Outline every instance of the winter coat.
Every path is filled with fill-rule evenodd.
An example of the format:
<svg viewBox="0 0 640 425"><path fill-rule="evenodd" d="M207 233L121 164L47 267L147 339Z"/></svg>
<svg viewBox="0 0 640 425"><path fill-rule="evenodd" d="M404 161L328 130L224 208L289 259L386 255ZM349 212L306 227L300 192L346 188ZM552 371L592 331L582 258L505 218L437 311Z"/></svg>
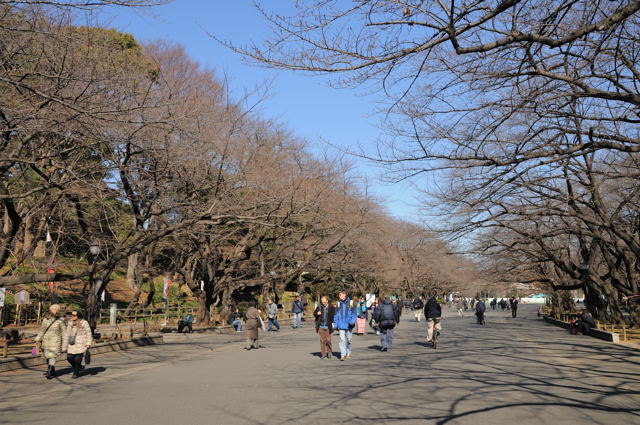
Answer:
<svg viewBox="0 0 640 425"><path fill-rule="evenodd" d="M292 305L292 313L297 314L297 313L301 313L305 310L304 309L302 302L299 300L295 300Z"/></svg>
<svg viewBox="0 0 640 425"><path fill-rule="evenodd" d="M333 324L332 322L335 315L335 307L330 304L326 307L321 304L314 310L315 326L317 333L321 324L322 315L318 315L318 312L322 313L325 308L328 310L327 313L327 321L326 325L330 333L334 332L333 331Z"/></svg>
<svg viewBox="0 0 640 425"><path fill-rule="evenodd" d="M36 342L41 342L41 349L42 355L46 358L56 358L62 353L63 342L66 338L66 333L67 327L63 319L58 317L46 317L42 322L38 334L35 339Z"/></svg>
<svg viewBox="0 0 640 425"><path fill-rule="evenodd" d="M69 321L66 332L68 337L63 340L63 351L67 351L68 354L84 354L92 344L92 333L88 322L83 319L74 320ZM69 336L75 336L75 344L68 344L68 340Z"/></svg>
<svg viewBox="0 0 640 425"><path fill-rule="evenodd" d="M400 316L398 310L390 300L386 299L381 303L376 310L376 314L374 318L381 328L385 329L394 328L399 321Z"/></svg>
<svg viewBox="0 0 640 425"><path fill-rule="evenodd" d="M427 302L424 311L425 316L427 319L432 318L440 318L441 316L441 307L435 297L431 297Z"/></svg>
<svg viewBox="0 0 640 425"><path fill-rule="evenodd" d="M476 312L480 313L484 313L486 309L485 303L482 301L477 301L475 309L476 309Z"/></svg>
<svg viewBox="0 0 640 425"><path fill-rule="evenodd" d="M333 320L336 329L343 330L347 330L351 329L355 326L356 320L356 315L353 308L351 307L349 298L346 298L345 301L339 301L336 310Z"/></svg>
<svg viewBox="0 0 640 425"><path fill-rule="evenodd" d="M424 303L423 302L420 298L416 298L413 302L412 306L414 310L420 310L424 307Z"/></svg>
<svg viewBox="0 0 640 425"><path fill-rule="evenodd" d="M260 326L259 315L258 310L254 307L250 307L245 314L245 323L243 336L247 339L258 339L258 330Z"/></svg>
<svg viewBox="0 0 640 425"><path fill-rule="evenodd" d="M267 304L267 308L266 309L268 317L272 319L277 318L278 308L278 306L274 303L270 303L272 304Z"/></svg>
<svg viewBox="0 0 640 425"><path fill-rule="evenodd" d="M510 299L509 302L512 309L517 309L518 301L517 299Z"/></svg>

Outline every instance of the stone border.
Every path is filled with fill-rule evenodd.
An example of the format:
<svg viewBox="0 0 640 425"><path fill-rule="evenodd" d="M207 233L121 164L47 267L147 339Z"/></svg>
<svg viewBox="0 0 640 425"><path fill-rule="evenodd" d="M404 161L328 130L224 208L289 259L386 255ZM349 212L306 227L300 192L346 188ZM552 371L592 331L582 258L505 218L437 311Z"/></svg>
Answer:
<svg viewBox="0 0 640 425"><path fill-rule="evenodd" d="M620 343L619 334L596 329L592 328L589 336L603 340L609 342ZM547 315L544 315L543 318L544 321L553 325L566 329L570 329L570 323L558 320Z"/></svg>
<svg viewBox="0 0 640 425"><path fill-rule="evenodd" d="M100 343L93 345L90 349L92 355L96 355L108 352L118 351L143 346L160 344L164 344L163 335L150 335L123 340ZM14 356L0 359L0 372L32 367L46 364L46 359L41 356L22 355L20 356ZM57 360L61 361L66 360L66 354L61 354Z"/></svg>

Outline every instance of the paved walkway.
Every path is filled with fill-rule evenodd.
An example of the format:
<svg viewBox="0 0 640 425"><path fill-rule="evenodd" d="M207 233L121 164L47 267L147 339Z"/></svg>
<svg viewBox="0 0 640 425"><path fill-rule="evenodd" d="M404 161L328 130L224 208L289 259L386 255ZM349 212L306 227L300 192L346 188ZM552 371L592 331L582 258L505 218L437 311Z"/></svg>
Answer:
<svg viewBox="0 0 640 425"><path fill-rule="evenodd" d="M88 370L92 374L73 381L69 372L49 382L33 369L0 374L0 424L134 424L138 425L255 424L536 424L640 424L640 350L567 333L537 319L535 305L520 308L521 317L512 320L509 312L489 312L486 328L475 325L471 313L461 319L448 313L438 350L429 349L424 342L424 322L401 321L392 353L377 351L378 338L374 335L354 336L354 357L346 362L319 359L317 338L310 325L298 330L284 329L279 333L264 334L261 350L244 351L238 335L172 335L164 346L148 347L96 356ZM338 351L338 337L333 336L334 351Z"/></svg>

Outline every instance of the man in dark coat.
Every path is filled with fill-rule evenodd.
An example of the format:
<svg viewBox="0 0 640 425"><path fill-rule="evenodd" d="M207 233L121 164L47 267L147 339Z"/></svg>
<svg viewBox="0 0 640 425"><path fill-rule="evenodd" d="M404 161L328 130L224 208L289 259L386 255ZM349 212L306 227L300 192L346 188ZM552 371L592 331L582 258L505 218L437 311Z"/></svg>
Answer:
<svg viewBox="0 0 640 425"><path fill-rule="evenodd" d="M332 357L332 344L331 337L333 330L333 318L335 314L335 307L329 304L327 297L323 296L319 305L314 311L315 323L316 331L319 335L320 339L320 347L321 359L328 359Z"/></svg>
<svg viewBox="0 0 640 425"><path fill-rule="evenodd" d="M427 320L428 327L427 328L427 341L431 343L432 339L434 330L439 333L442 329L441 320L441 307L435 296L431 296L428 300L425 306L424 311L425 316Z"/></svg>
<svg viewBox="0 0 640 425"><path fill-rule="evenodd" d="M376 310L374 320L379 324L380 330L381 351L391 351L392 348L393 334L395 326L399 323L400 317L399 309L394 305L387 296L381 303Z"/></svg>
<svg viewBox="0 0 640 425"><path fill-rule="evenodd" d="M513 318L515 318L517 313L518 303L518 301L516 297L514 295L509 301Z"/></svg>

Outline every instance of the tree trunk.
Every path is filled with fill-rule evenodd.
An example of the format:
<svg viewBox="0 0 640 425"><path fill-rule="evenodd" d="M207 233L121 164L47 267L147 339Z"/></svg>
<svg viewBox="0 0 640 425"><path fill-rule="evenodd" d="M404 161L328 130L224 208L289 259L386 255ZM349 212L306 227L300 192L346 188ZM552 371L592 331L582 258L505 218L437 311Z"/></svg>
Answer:
<svg viewBox="0 0 640 425"><path fill-rule="evenodd" d="M138 253L134 253L128 257L127 279L127 283L131 289L138 291L137 284L137 273L138 257Z"/></svg>

